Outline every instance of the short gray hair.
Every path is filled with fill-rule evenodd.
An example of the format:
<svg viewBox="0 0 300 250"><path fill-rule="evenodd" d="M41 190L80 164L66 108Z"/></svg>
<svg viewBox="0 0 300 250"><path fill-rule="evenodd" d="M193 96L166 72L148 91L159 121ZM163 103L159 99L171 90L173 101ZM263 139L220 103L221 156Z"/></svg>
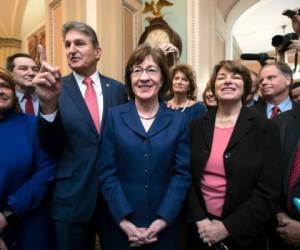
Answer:
<svg viewBox="0 0 300 250"><path fill-rule="evenodd" d="M68 22L63 25L62 32L63 39L65 42L65 38L67 33L72 30L75 30L84 34L90 39L94 48L99 46L99 44L96 32L95 33L94 29L85 23L76 21L72 21Z"/></svg>

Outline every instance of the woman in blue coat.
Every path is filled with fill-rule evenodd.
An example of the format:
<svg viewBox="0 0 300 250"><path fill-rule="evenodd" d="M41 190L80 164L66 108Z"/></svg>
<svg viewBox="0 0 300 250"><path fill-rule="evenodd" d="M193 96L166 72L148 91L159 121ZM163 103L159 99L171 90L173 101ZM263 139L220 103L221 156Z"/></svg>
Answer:
<svg viewBox="0 0 300 250"><path fill-rule="evenodd" d="M197 97L197 87L196 82L195 75L191 66L186 64L177 64L172 67L170 71L170 75L172 83L170 89L170 100L166 103L169 107L173 108L185 113L187 120L188 124L193 120L202 117L206 113L206 109L203 103L196 101Z"/></svg>
<svg viewBox="0 0 300 250"><path fill-rule="evenodd" d="M112 226L111 238L111 249L120 249L125 250L134 247L141 249L162 249L174 250L179 249L179 212L185 199L190 182L190 152L188 135L184 113L170 110L161 101L168 89L170 81L165 57L162 51L154 49L147 45L142 45L136 49L127 63L125 79L129 95L131 99L129 103L113 108L109 112L103 138L100 161L100 186L115 222Z"/></svg>
<svg viewBox="0 0 300 250"><path fill-rule="evenodd" d="M43 250L47 249L52 250L52 237L51 224L48 217L48 207L45 201L47 195L52 181L54 177L55 168L53 162L49 160L37 141L36 130L36 117L19 113L19 110L14 90L14 85L11 75L5 70L0 68L0 150L1 154L0 169L0 249L5 249L4 242L8 249L25 250Z"/></svg>

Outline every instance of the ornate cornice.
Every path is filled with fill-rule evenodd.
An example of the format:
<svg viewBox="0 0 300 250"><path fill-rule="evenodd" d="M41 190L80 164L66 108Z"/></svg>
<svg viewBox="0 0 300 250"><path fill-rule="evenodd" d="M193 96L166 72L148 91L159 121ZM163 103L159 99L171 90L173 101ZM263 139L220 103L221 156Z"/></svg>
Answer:
<svg viewBox="0 0 300 250"><path fill-rule="evenodd" d="M3 47L14 47L21 48L22 44L22 41L20 39L12 38L6 38L0 37L0 48Z"/></svg>

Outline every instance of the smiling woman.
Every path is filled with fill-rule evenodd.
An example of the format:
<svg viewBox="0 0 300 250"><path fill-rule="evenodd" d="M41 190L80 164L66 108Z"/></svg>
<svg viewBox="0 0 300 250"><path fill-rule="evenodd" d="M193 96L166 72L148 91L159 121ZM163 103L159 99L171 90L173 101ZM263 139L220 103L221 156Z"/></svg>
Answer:
<svg viewBox="0 0 300 250"><path fill-rule="evenodd" d="M167 103L168 106L174 109L178 109L186 114L187 120L189 122L194 119L199 118L203 115L206 111L204 104L196 101L196 91L197 89L195 75L193 70L191 66L186 64L177 64L171 68L170 73L172 84L170 88L170 99Z"/></svg>
<svg viewBox="0 0 300 250"><path fill-rule="evenodd" d="M165 94L169 88L170 80L166 59L162 51L143 44L135 50L128 61L126 68L125 80L128 92L131 99L129 103L113 108L109 112L103 134L103 140L100 158L100 184L104 196L115 221L111 227L112 231L107 233L114 235L111 245L111 249L129 250L133 247L140 247L151 250L179 250L179 212L187 193L190 182L189 161L190 156L188 136L185 117L181 112L176 112L167 108L163 102Z"/></svg>
<svg viewBox="0 0 300 250"><path fill-rule="evenodd" d="M55 172L55 167L54 162L50 161L47 155L40 146L38 141L36 128L37 122L36 117L20 113L18 103L15 94L15 85L9 72L0 68L0 149L1 153L0 176L0 249L17 249L21 250L30 249L54 249L53 242L53 234L49 211L47 206L45 200L49 193L51 184L54 178Z"/></svg>
<svg viewBox="0 0 300 250"><path fill-rule="evenodd" d="M218 106L199 119L192 122L190 128L192 151L192 173L194 177L188 198L188 216L191 224L188 242L193 242L188 249L211 249L210 245L214 244L221 249L239 250L254 249L266 249L265 229L272 214L279 194L280 147L279 132L277 126L242 105L251 90L251 82L250 73L246 67L235 61L221 61L214 68L210 81L212 91L218 101Z"/></svg>
<svg viewBox="0 0 300 250"><path fill-rule="evenodd" d="M20 110L17 99L15 95L15 85L9 73L3 69L0 68L0 120L3 119L8 111L13 110L17 112L21 111Z"/></svg>

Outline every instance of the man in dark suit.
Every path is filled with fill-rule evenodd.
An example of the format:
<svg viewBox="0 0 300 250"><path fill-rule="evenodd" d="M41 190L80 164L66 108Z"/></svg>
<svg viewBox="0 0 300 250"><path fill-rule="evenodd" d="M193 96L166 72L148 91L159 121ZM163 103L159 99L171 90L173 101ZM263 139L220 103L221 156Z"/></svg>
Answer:
<svg viewBox="0 0 300 250"><path fill-rule="evenodd" d="M80 22L70 22L63 25L63 38L68 63L73 72L61 79L59 69L50 65L46 62L45 52L41 46L39 50L42 64L41 70L34 80L36 91L39 96L41 113L39 121L39 133L41 142L48 151L56 157L58 166L55 183L52 194L52 217L55 223L57 249L62 250L94 250L95 232L100 236L102 249L111 249L106 244L108 230L105 230L110 216L100 195L97 177L97 166L102 130L104 126L107 110L111 107L126 102L126 94L122 84L97 72L97 63L100 58L101 52L95 31L90 26Z"/></svg>
<svg viewBox="0 0 300 250"><path fill-rule="evenodd" d="M35 92L35 89L32 83L33 78L37 75L38 71L38 67L36 63L30 55L23 53L15 53L7 58L6 63L6 69L11 72L14 81L16 85L16 94L21 110L25 113L34 115L38 115L39 101L37 96Z"/></svg>
<svg viewBox="0 0 300 250"><path fill-rule="evenodd" d="M279 124L281 138L282 156L282 177L280 209L278 210L277 217L277 232L280 237L271 238L269 249L272 250L277 250L281 249L290 250L299 249L300 245L300 211L293 201L293 198L300 198L300 178L299 180L300 173L296 171L296 161L299 156L297 152L300 150L299 146L300 138L300 106L296 104L293 109L279 116L274 121ZM296 182L292 184L293 173L296 174Z"/></svg>
<svg viewBox="0 0 300 250"><path fill-rule="evenodd" d="M260 89L263 99L251 108L252 110L261 114L268 118L268 119L273 118L277 115L289 110L293 108L293 104L289 96L289 92L290 86L293 81L293 72L287 64L279 62L275 62L266 65L260 70L259 75Z"/></svg>

